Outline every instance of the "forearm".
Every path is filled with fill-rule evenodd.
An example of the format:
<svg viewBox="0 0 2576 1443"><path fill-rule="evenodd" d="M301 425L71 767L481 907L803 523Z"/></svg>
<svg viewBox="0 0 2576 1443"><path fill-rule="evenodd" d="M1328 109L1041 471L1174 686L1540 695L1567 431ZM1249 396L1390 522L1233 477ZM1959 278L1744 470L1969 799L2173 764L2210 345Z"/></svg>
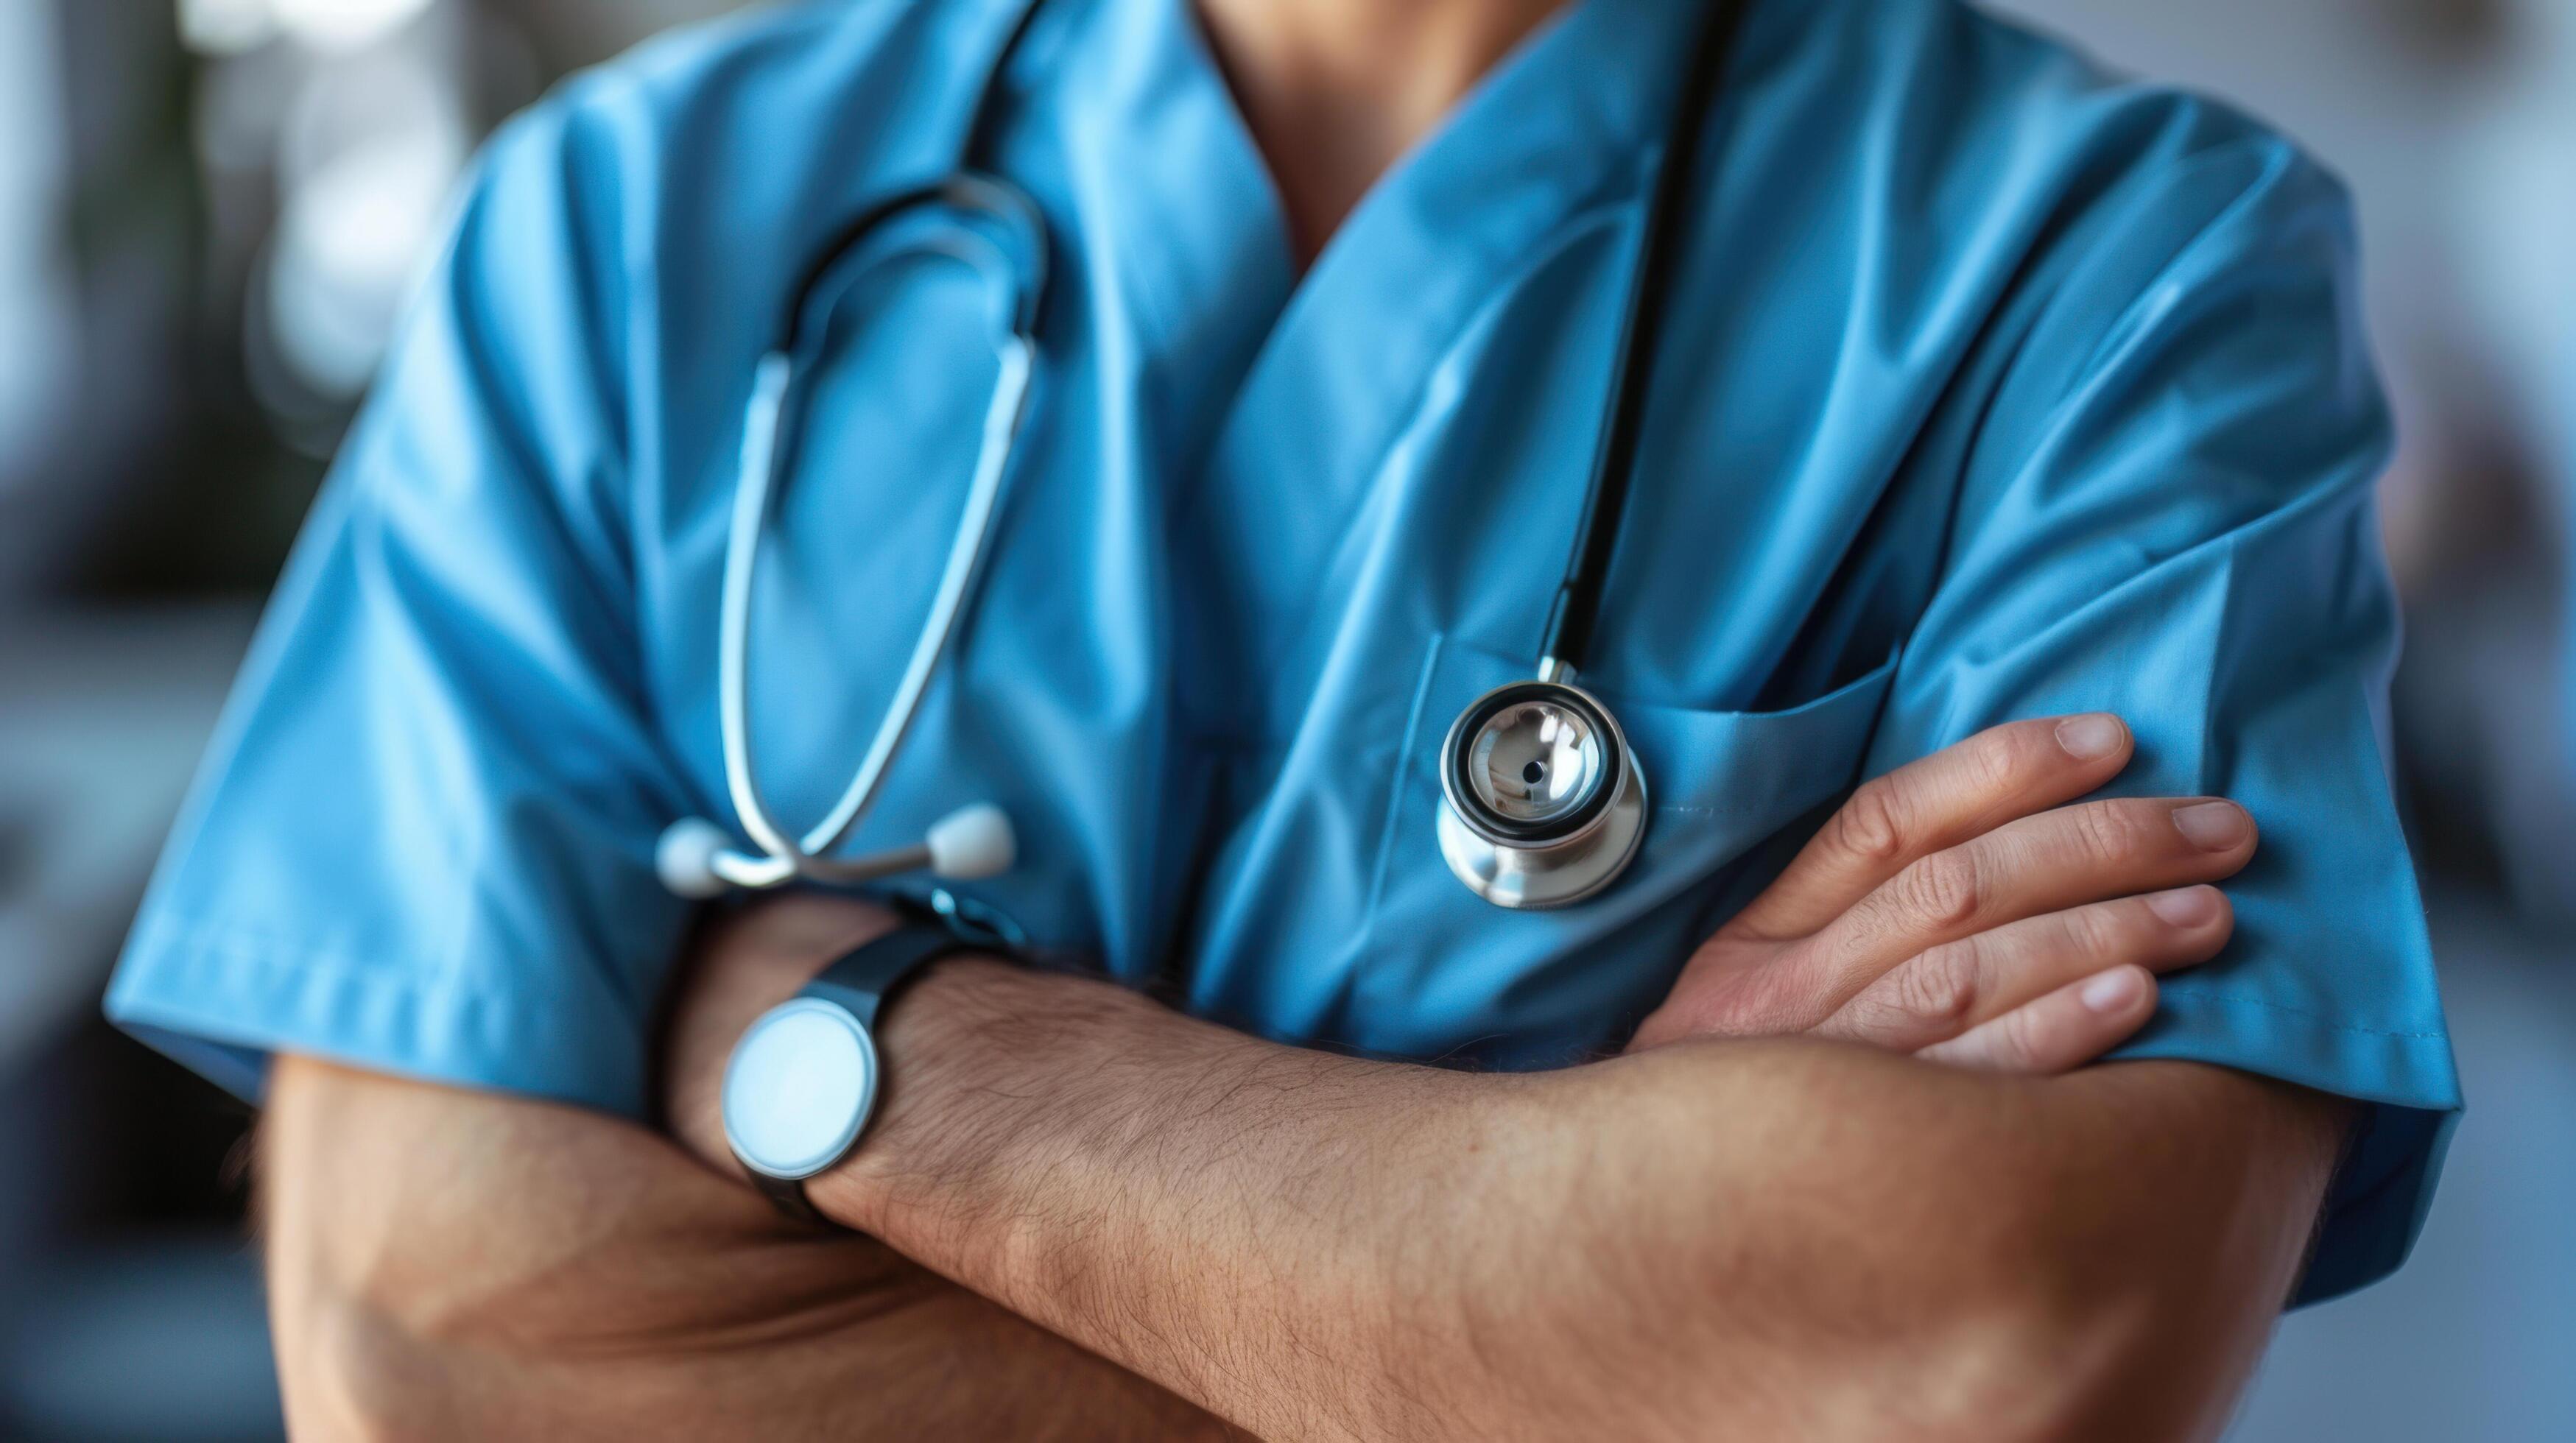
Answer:
<svg viewBox="0 0 2576 1443"><path fill-rule="evenodd" d="M901 1059L882 1119L850 1166L814 1184L817 1204L1021 1313L1126 1363L1267 1437L1328 1436L1351 1417L1350 1379L1321 1383L1343 1367L1396 1368L1383 1340L1428 1322L1412 1317L1403 1278L1435 1295L1453 1293L1456 1279L1437 1276L1446 1248L1408 1256L1405 1241L1442 1218L1474 1183L1480 1099L1463 1077L1270 1046L1173 1015L1115 989L968 963L936 970L896 1008L885 1045ZM1387 1417L1367 1432L1427 1436Z"/></svg>
<svg viewBox="0 0 2576 1443"><path fill-rule="evenodd" d="M1255 1431L1274 1436L1487 1436L1578 1431L1938 1431L1946 1420L1985 1437L2060 1425L2082 1408L2110 1408L2124 1425L2199 1430L2255 1353L2296 1261L2331 1137L2295 1108L2256 1140L2289 1160L2189 1159L2162 1196L2104 1157L2100 1137L2131 1149L2179 1138L2166 1085L2127 1143L2115 1125L2142 1089L2132 1068L2040 1083L1967 1076L1848 1048L1803 1043L1696 1045L1549 1075L1483 1076L1301 1053L1181 1018L1113 989L971 962L939 967L890 1016L888 1109L853 1163L815 1186L821 1205L944 1273ZM2230 1107L2263 1084L2209 1072ZM2282 1188L2306 1189L2307 1208L2277 1205Z"/></svg>
<svg viewBox="0 0 2576 1443"><path fill-rule="evenodd" d="M472 1094L281 1059L260 1141L263 1228L284 1398L299 1437L526 1437L551 1428L591 1435L1098 1438L1215 1437L1223 1431L1195 1407L862 1238L828 1239L781 1223L762 1203L647 1133L609 1119L519 1099Z"/></svg>

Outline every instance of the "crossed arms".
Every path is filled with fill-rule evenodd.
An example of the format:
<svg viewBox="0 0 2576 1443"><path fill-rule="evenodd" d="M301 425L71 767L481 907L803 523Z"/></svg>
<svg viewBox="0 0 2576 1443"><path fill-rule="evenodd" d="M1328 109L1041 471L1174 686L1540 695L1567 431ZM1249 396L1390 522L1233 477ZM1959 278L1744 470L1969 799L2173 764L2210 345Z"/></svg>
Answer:
<svg viewBox="0 0 2576 1443"><path fill-rule="evenodd" d="M2126 764L2125 732L2098 751L2078 729L2019 722L1869 785L1774 886L1702 948L1628 1056L1542 1075L1477 1075L1287 1049L1183 1017L1110 986L967 958L937 966L888 1015L886 1109L855 1157L813 1186L817 1204L867 1237L816 1237L772 1218L723 1161L711 1097L724 1053L746 1022L884 919L863 905L811 897L770 903L711 935L677 1009L669 1049L673 1127L698 1162L641 1129L537 1103L460 1094L288 1059L278 1066L264 1149L270 1263L290 1421L314 1435L596 1431L866 1436L1163 1437L1241 1428L1269 1437L1746 1436L2166 1437L2215 1431L2292 1283L2345 1122L2341 1103L2189 1063L2066 1070L2116 1044L2153 1010L2153 973L2207 959L2228 935L2221 880L2252 855L2250 822L2191 800L2072 803Z"/></svg>

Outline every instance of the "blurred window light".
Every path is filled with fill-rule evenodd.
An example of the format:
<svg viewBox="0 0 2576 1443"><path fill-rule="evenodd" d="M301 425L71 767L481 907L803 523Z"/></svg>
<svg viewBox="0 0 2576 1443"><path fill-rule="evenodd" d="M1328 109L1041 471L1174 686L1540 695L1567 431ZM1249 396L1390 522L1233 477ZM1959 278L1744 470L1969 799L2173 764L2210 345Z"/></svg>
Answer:
<svg viewBox="0 0 2576 1443"><path fill-rule="evenodd" d="M2576 483L2576 326L2576 268L2567 261L2576 225L2576 77L2576 8L2561 0L2519 0L2508 6L2506 61L2452 115L2459 161L2445 172L2443 190L2466 263L2459 267L2462 288L2483 327L2509 362L2499 368L2519 407L2519 421L2546 444L2556 473L2576 488Z"/></svg>
<svg viewBox="0 0 2576 1443"><path fill-rule="evenodd" d="M433 0L181 0L180 13L183 31L189 44L205 54L226 55L245 53L283 36L320 50L341 51L363 47L389 36L429 7Z"/></svg>
<svg viewBox="0 0 2576 1443"><path fill-rule="evenodd" d="M389 135L343 151L314 169L291 193L271 256L268 288L271 334L281 356L305 384L331 399L352 399L364 388L388 344L414 277L446 214L447 196L462 160L459 148L435 133L423 136Z"/></svg>
<svg viewBox="0 0 2576 1443"><path fill-rule="evenodd" d="M280 25L293 36L320 49L350 49L369 44L392 33L427 9L431 0L269 0Z"/></svg>
<svg viewBox="0 0 2576 1443"><path fill-rule="evenodd" d="M57 52L49 5L0 5L0 493L8 490L17 476L30 470L53 438L56 403L65 379L77 369L72 283L60 248L66 143L52 59Z"/></svg>
<svg viewBox="0 0 2576 1443"><path fill-rule="evenodd" d="M455 180L466 163L472 137L459 97L438 56L406 43L315 70L288 111L276 143L282 205L264 269L266 343L289 375L315 398L342 404L361 393L390 338L414 278L438 240Z"/></svg>
<svg viewBox="0 0 2576 1443"><path fill-rule="evenodd" d="M241 54L260 48L277 37L277 18L269 0L180 0L178 13L183 39L190 48L204 54L222 56Z"/></svg>

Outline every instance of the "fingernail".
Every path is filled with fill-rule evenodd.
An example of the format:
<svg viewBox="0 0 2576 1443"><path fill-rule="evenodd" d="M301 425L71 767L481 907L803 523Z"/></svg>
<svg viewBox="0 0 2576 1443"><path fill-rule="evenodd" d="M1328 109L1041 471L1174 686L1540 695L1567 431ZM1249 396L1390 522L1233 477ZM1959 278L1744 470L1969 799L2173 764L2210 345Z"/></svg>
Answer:
<svg viewBox="0 0 2576 1443"><path fill-rule="evenodd" d="M2250 821L2243 809L2230 802L2215 801L2195 804L2177 809L2172 814L2175 825L2190 842L2204 850L2221 851L2234 847L2244 840L2250 828Z"/></svg>
<svg viewBox="0 0 2576 1443"><path fill-rule="evenodd" d="M2123 742L2125 729L2117 718L2107 714L2086 714L2065 719L2056 729L2056 737L2063 750L2078 760L2096 760L2115 753Z"/></svg>
<svg viewBox="0 0 2576 1443"><path fill-rule="evenodd" d="M2206 887L2193 887L2150 894L2144 900L2152 912L2168 924L2183 927L2198 926L2212 920L2216 913L2216 893Z"/></svg>
<svg viewBox="0 0 2576 1443"><path fill-rule="evenodd" d="M2135 970L2124 967L2098 975L2085 983L2079 995L2085 1008L2101 1014L2116 1013L2132 1005L2139 994L2140 982Z"/></svg>

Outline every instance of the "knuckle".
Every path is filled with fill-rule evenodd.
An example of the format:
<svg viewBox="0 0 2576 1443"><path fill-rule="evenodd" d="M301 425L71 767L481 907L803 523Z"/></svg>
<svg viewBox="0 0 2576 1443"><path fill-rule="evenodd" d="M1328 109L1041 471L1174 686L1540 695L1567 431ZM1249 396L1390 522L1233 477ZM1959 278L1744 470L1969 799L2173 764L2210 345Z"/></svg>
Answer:
<svg viewBox="0 0 2576 1443"><path fill-rule="evenodd" d="M1839 1024L1840 1036L1886 1047L1916 1048L1942 1041L1950 1034L1927 1026L1895 998L1875 988L1853 999L1828 1026Z"/></svg>
<svg viewBox="0 0 2576 1443"><path fill-rule="evenodd" d="M1693 1034L1732 1037L1768 1036L1796 1030L1787 1021L1798 1012L1791 983L1795 970L1784 957L1766 965L1736 966L1720 971L1692 990L1684 1013Z"/></svg>
<svg viewBox="0 0 2576 1443"><path fill-rule="evenodd" d="M1778 1036L1801 1031L1816 1024L1830 1008L1830 988L1822 979L1831 974L1830 957L1815 947L1803 947L1784 953L1751 977L1738 1001L1739 1030L1745 1035Z"/></svg>
<svg viewBox="0 0 2576 1443"><path fill-rule="evenodd" d="M1846 852L1863 859L1882 862L1894 859L1904 851L1905 833L1901 824L1895 784L1890 776L1881 776L1862 785L1841 808L1836 817L1837 841Z"/></svg>
<svg viewBox="0 0 2576 1443"><path fill-rule="evenodd" d="M1996 1039L1996 1054L2005 1065L2017 1068L2030 1068L2039 1065L2048 1043L2048 1022L2040 1008L2025 1006L2006 1016L1999 1027Z"/></svg>
<svg viewBox="0 0 2576 1443"><path fill-rule="evenodd" d="M1931 948L1908 963L1898 974L1896 1005L1910 1018L1939 1026L1963 1023L1974 1011L1981 973L1979 944L1972 938Z"/></svg>
<svg viewBox="0 0 2576 1443"><path fill-rule="evenodd" d="M1989 729L1975 737L1965 749L1963 758L1969 780L1980 796L1990 798L2016 792L2030 752L2022 729L2008 725Z"/></svg>
<svg viewBox="0 0 2576 1443"><path fill-rule="evenodd" d="M2114 804L2095 804L2074 809L2072 817L2079 840L2088 855L2101 864L2115 866L2132 861L2139 853L2139 833L2129 812Z"/></svg>
<svg viewBox="0 0 2576 1443"><path fill-rule="evenodd" d="M2095 959L2115 958L2131 950L2133 932L2116 908L2088 905L2065 914L2063 923L2071 949L2080 956Z"/></svg>
<svg viewBox="0 0 2576 1443"><path fill-rule="evenodd" d="M1899 899L1916 921L1938 928L1954 928L1972 922L1982 910L1984 889L1983 870L1972 847L1960 847L1927 856L1908 866L1898 881Z"/></svg>

